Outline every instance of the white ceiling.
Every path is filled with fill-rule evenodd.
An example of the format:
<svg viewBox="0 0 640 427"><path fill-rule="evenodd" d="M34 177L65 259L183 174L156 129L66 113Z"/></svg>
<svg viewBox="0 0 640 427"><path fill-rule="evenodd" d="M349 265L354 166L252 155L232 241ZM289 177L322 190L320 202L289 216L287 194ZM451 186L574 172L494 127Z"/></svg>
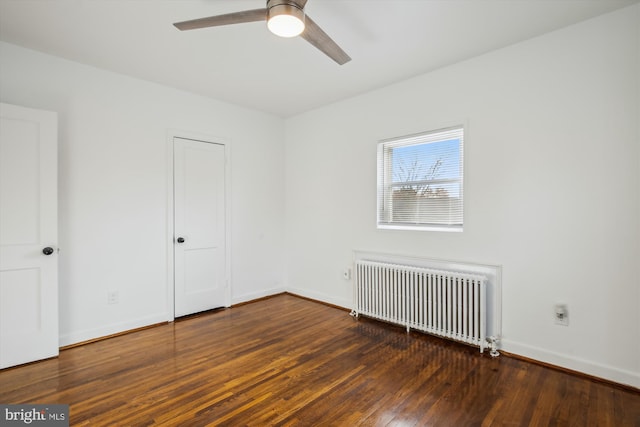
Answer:
<svg viewBox="0 0 640 427"><path fill-rule="evenodd" d="M353 59L341 67L301 38L281 39L269 33L264 22L259 22L181 32L172 26L173 22L244 10L265 7L265 0L0 0L0 40L45 52L79 62L285 117L290 116L381 87L635 3L640 0L308 0L306 11Z"/></svg>

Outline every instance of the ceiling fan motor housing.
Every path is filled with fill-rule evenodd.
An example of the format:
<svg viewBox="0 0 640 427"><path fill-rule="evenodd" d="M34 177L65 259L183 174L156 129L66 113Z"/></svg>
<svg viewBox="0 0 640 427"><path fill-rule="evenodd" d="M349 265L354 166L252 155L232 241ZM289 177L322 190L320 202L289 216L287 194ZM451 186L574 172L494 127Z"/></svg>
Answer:
<svg viewBox="0 0 640 427"><path fill-rule="evenodd" d="M267 0L267 20L275 16L282 15L286 15L293 16L297 18L302 22L304 22L304 16L305 16L303 8L299 6L296 2L289 0Z"/></svg>
<svg viewBox="0 0 640 427"><path fill-rule="evenodd" d="M267 0L267 9L269 9L276 6L285 5L291 6L296 8L300 10L303 10L304 6L293 0Z"/></svg>

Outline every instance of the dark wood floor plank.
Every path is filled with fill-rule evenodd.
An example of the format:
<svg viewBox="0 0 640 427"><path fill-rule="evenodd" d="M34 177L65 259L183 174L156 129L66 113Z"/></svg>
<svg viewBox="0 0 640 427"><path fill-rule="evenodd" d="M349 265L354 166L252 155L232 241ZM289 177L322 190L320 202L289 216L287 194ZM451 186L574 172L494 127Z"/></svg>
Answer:
<svg viewBox="0 0 640 427"><path fill-rule="evenodd" d="M229 309L220 310L62 351L58 358L0 371L0 403L68 403L72 426L272 426L590 426L640 426L640 394L505 356L496 359L478 353L476 349L366 319L353 320L345 311L288 295L284 295Z"/></svg>

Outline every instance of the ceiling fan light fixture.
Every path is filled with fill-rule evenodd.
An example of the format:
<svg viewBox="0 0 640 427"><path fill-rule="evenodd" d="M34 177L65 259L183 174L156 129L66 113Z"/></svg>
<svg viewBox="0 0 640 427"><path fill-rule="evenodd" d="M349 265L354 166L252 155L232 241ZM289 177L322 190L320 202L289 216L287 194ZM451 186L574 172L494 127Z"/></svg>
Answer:
<svg viewBox="0 0 640 427"><path fill-rule="evenodd" d="M305 30L304 16L304 12L299 8L293 5L284 3L286 4L279 4L269 7L268 12L267 24L268 28L272 33L281 37L294 37L299 35Z"/></svg>

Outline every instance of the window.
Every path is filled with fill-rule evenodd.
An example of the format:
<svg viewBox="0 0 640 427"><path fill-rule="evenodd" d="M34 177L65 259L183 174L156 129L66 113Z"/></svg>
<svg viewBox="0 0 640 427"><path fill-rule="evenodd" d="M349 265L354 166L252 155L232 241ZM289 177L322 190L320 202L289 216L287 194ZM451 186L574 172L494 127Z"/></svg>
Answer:
<svg viewBox="0 0 640 427"><path fill-rule="evenodd" d="M378 144L378 228L438 230L463 231L463 127L454 127L396 139L383 141Z"/></svg>

